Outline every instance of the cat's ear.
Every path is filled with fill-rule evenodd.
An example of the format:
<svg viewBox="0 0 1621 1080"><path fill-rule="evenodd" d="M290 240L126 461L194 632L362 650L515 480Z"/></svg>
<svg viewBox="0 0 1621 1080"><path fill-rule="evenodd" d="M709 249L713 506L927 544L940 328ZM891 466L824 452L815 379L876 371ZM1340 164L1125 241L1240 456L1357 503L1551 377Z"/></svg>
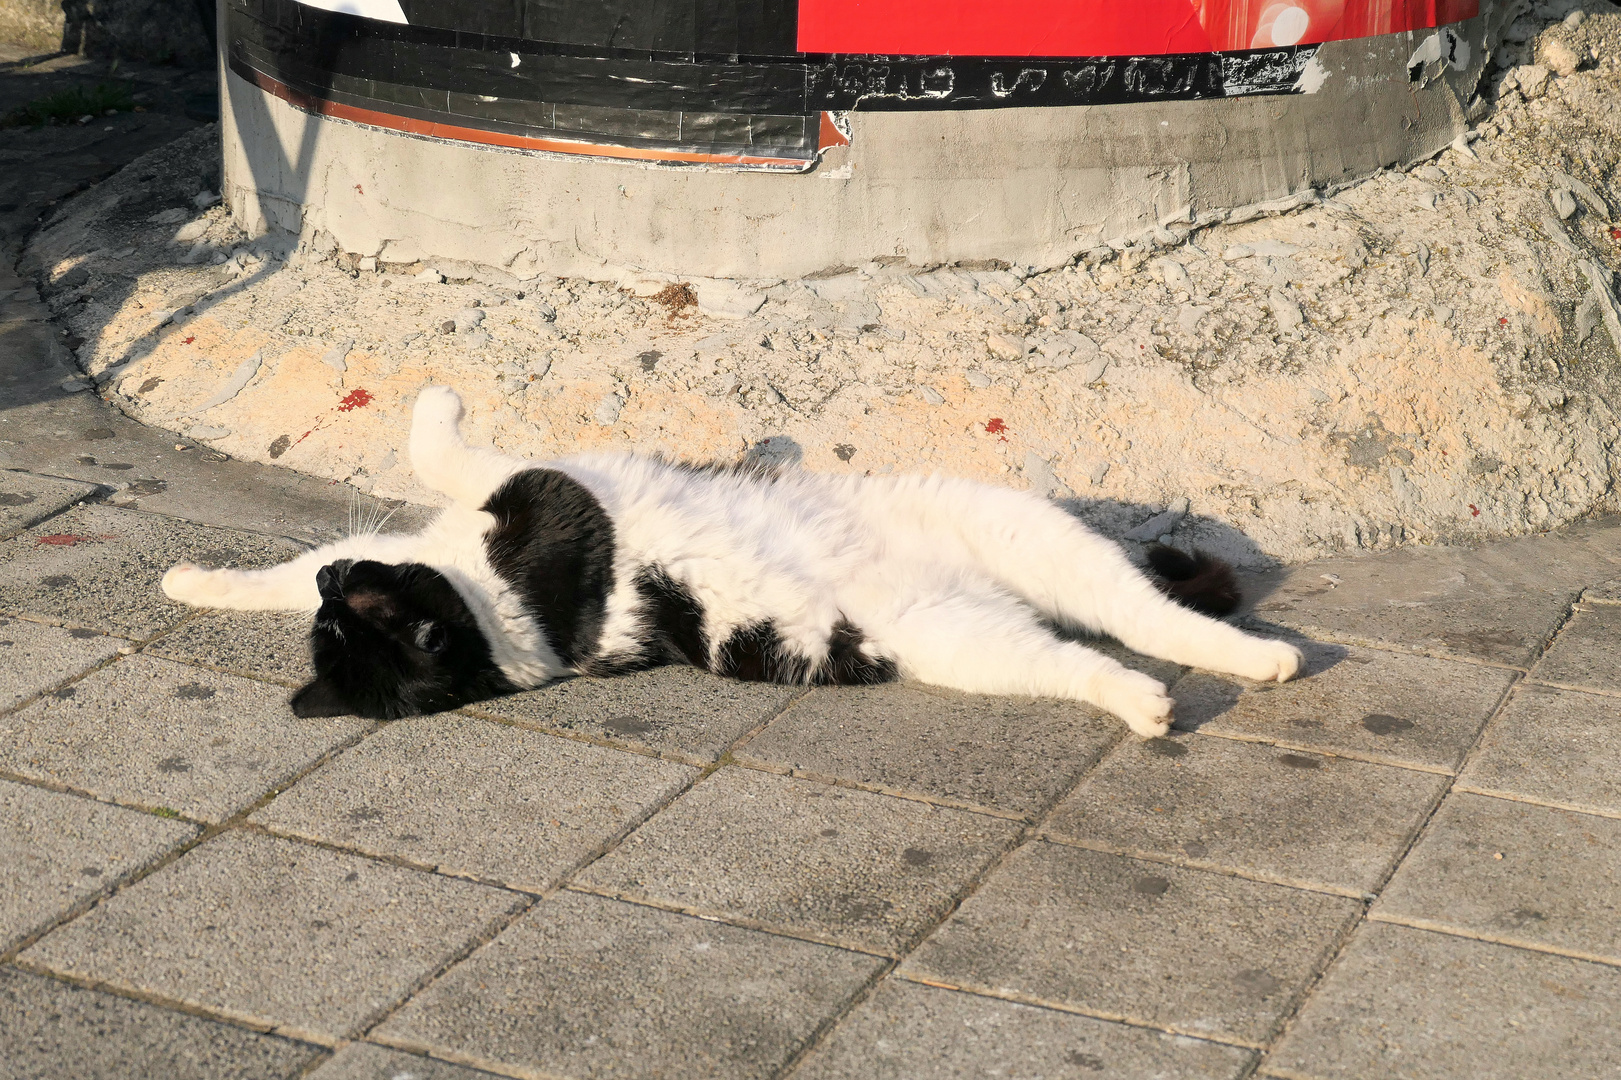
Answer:
<svg viewBox="0 0 1621 1080"><path fill-rule="evenodd" d="M332 681L323 676L317 678L297 692L289 702L296 716L303 718L320 718L350 715L355 711L343 698Z"/></svg>

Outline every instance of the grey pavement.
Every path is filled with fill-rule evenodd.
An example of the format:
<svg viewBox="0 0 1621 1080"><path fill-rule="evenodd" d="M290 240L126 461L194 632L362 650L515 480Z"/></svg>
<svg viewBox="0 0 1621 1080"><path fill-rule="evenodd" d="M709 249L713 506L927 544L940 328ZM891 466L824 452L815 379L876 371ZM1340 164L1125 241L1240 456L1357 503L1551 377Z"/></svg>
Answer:
<svg viewBox="0 0 1621 1080"><path fill-rule="evenodd" d="M728 683L684 668L566 683L443 715L390 723L295 719L284 702L309 669L298 617L189 611L167 603L156 582L172 560L260 566L341 531L363 497L290 471L227 460L174 434L132 424L91 393L65 391L67 349L8 255L0 272L0 649L0 1076L85 1080L605 1078L1368 1078L1621 1077L1621 521L1475 547L1424 547L1295 567L1251 580L1249 624L1305 643L1307 675L1281 687L1135 661L1175 683L1177 730L1146 742L1086 706L895 687L805 690ZM69 145L58 172L90 182L88 158Z"/></svg>

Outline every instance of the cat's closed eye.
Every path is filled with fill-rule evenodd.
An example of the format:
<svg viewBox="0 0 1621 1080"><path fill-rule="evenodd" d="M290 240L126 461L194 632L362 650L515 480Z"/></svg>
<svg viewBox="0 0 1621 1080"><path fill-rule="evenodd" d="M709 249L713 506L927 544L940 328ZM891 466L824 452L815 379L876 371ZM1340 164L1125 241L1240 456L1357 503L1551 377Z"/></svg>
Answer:
<svg viewBox="0 0 1621 1080"><path fill-rule="evenodd" d="M418 624L415 631L414 642L417 648L425 653L436 654L443 652L448 642L448 638L444 627L436 623L430 622L423 622Z"/></svg>

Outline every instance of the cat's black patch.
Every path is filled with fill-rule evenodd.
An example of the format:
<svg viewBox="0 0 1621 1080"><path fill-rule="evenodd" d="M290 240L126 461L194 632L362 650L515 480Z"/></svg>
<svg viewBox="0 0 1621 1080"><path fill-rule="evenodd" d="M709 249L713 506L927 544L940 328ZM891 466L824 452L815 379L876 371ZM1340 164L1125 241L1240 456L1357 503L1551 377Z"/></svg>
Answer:
<svg viewBox="0 0 1621 1080"><path fill-rule="evenodd" d="M717 651L713 670L715 674L744 681L801 684L805 682L811 668L808 659L788 648L779 635L773 622L765 620L736 628Z"/></svg>
<svg viewBox="0 0 1621 1080"><path fill-rule="evenodd" d="M517 690L494 664L489 645L466 603L442 574L424 565L338 560L316 574L322 601L310 636L316 679L296 693L290 702L296 715L307 718L348 715L387 720L445 710Z"/></svg>
<svg viewBox="0 0 1621 1080"><path fill-rule="evenodd" d="M1214 617L1224 617L1236 611L1243 600L1232 566L1200 550L1190 554L1168 546L1156 544L1149 547L1147 557L1150 566L1159 579L1155 584L1166 594L1184 606Z"/></svg>
<svg viewBox="0 0 1621 1080"><path fill-rule="evenodd" d="M834 626L829 638L829 652L812 677L812 681L820 685L869 685L894 681L898 678L898 671L893 661L886 658L875 658L862 651L860 647L864 640L863 632L847 620L841 618Z"/></svg>
<svg viewBox="0 0 1621 1080"><path fill-rule="evenodd" d="M493 570L513 587L564 663L578 667L594 657L599 646L607 598L613 586L614 527L602 504L581 484L556 470L534 469L518 473L505 482L481 508L498 520L485 542Z"/></svg>
<svg viewBox="0 0 1621 1080"><path fill-rule="evenodd" d="M669 577L661 567L647 567L637 576L635 586L643 602L646 655L652 664L685 663L706 669L709 664L709 641L704 626L704 610L687 586Z"/></svg>

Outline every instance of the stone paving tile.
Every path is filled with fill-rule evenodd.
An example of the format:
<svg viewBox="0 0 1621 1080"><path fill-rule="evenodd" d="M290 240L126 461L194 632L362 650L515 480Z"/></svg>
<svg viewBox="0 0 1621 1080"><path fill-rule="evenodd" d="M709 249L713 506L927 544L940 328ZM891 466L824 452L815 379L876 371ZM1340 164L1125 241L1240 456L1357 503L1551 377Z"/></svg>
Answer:
<svg viewBox="0 0 1621 1080"><path fill-rule="evenodd" d="M1268 1040L1334 952L1341 937L1362 912L1359 901L1142 861L1038 841L1015 852L901 967L902 974L939 984L1004 995L1256 1045Z"/></svg>
<svg viewBox="0 0 1621 1080"><path fill-rule="evenodd" d="M1518 687L1505 709L1492 721L1477 751L1459 777L1458 790L1508 794L1592 812L1621 815L1621 699L1529 684Z"/></svg>
<svg viewBox="0 0 1621 1080"><path fill-rule="evenodd" d="M677 793L699 774L697 768L467 717L440 715L396 721L312 774L252 816L253 821L279 830L533 891L545 890Z"/></svg>
<svg viewBox="0 0 1621 1080"><path fill-rule="evenodd" d="M75 905L148 864L172 848L197 834L198 827L83 798L0 780L0 954Z"/></svg>
<svg viewBox="0 0 1621 1080"><path fill-rule="evenodd" d="M1230 1078L1247 1075L1254 1052L1051 1010L892 979L881 984L794 1072L794 1080L957 1080L968 1077L1083 1078L1102 1080L1140 1080L1145 1077Z"/></svg>
<svg viewBox="0 0 1621 1080"><path fill-rule="evenodd" d="M1388 924L1370 923L1361 927L1264 1065L1263 1074L1329 1080L1565 1080L1621 1075L1621 969Z"/></svg>
<svg viewBox="0 0 1621 1080"><path fill-rule="evenodd" d="M300 613L245 611L219 611L192 618L142 650L148 654L251 677L300 686L314 677L309 648L310 616Z"/></svg>
<svg viewBox="0 0 1621 1080"><path fill-rule="evenodd" d="M0 712L11 709L23 701L116 654L125 641L85 629L69 630L0 616Z"/></svg>
<svg viewBox="0 0 1621 1080"><path fill-rule="evenodd" d="M1583 603L1598 604L1621 604L1621 578L1617 578L1585 590L1581 597Z"/></svg>
<svg viewBox="0 0 1621 1080"><path fill-rule="evenodd" d="M489 1080L494 1074L372 1044L359 1042L346 1045L328 1061L308 1075L311 1080Z"/></svg>
<svg viewBox="0 0 1621 1080"><path fill-rule="evenodd" d="M466 711L574 734L583 734L707 764L715 761L739 738L781 711L800 691L796 688L724 679L684 666L670 666L610 679L574 678L540 689L477 704Z"/></svg>
<svg viewBox="0 0 1621 1080"><path fill-rule="evenodd" d="M8 1080L276 1080L295 1077L320 1052L317 1047L66 984L50 978L5 967L0 969L0 1070Z"/></svg>
<svg viewBox="0 0 1621 1080"><path fill-rule="evenodd" d="M296 1033L317 1034L325 1039L352 1035L469 945L482 931L524 902L517 895L469 882L424 873L272 837L233 830L213 838L22 952L22 963L150 993Z"/></svg>
<svg viewBox="0 0 1621 1080"><path fill-rule="evenodd" d="M228 817L370 725L355 718L298 719L285 706L286 689L137 655L103 669L0 720L0 766L25 776L54 781L98 796L154 808L164 808L211 822Z"/></svg>
<svg viewBox="0 0 1621 1080"><path fill-rule="evenodd" d="M374 1039L497 1070L583 1078L658 1077L662 1080L724 1080L771 1076L881 969L882 962L870 956L566 891L544 901L408 1003L373 1033Z"/></svg>
<svg viewBox="0 0 1621 1080"><path fill-rule="evenodd" d="M1351 755L1369 760L1455 770L1516 674L1506 670L1393 652L1304 642L1308 660L1307 675L1286 684L1258 684L1202 672L1191 673L1174 686L1176 728L1278 743L1282 745Z"/></svg>
<svg viewBox="0 0 1621 1080"><path fill-rule="evenodd" d="M1252 874L1279 881L1360 894L1379 888L1442 794L1448 779L1439 775L1216 738L1184 737L1124 742L1057 810L1046 829L1049 834L1128 853L1145 853Z"/></svg>
<svg viewBox="0 0 1621 1080"><path fill-rule="evenodd" d="M164 572L177 561L190 560L211 566L260 566L282 561L298 552L289 542L252 534L194 525L166 518L99 505L87 505L69 511L0 544L0 609L143 639L179 621L189 609L169 601L158 586Z"/></svg>
<svg viewBox="0 0 1621 1080"><path fill-rule="evenodd" d="M1077 776L1120 738L1124 730L1115 719L1079 703L974 695L904 684L818 689L799 701L736 752L737 760L962 804L977 805L1021 815L1037 815L1069 788Z"/></svg>
<svg viewBox="0 0 1621 1080"><path fill-rule="evenodd" d="M1372 918L1466 933L1515 944L1545 947L1621 965L1621 820L1464 793L1450 796L1369 913Z"/></svg>
<svg viewBox="0 0 1621 1080"><path fill-rule="evenodd" d="M1374 645L1382 644L1526 667L1563 620L1571 603L1587 585L1616 577L1618 561L1606 547L1567 536L1540 536L1501 541L1479 549L1410 547L1368 559L1323 560L1268 575L1278 587L1255 606L1256 617L1309 635ZM1321 577L1326 571L1339 579L1337 584Z"/></svg>
<svg viewBox="0 0 1621 1080"><path fill-rule="evenodd" d="M1563 628L1552 646L1533 669L1530 678L1540 681L1621 693L1621 606L1598 605L1579 609Z"/></svg>
<svg viewBox="0 0 1621 1080"><path fill-rule="evenodd" d="M43 520L96 492L96 486L84 483L7 470L0 470L0 536L5 536Z"/></svg>
<svg viewBox="0 0 1621 1080"><path fill-rule="evenodd" d="M743 920L825 941L883 951L898 951L947 911L959 892L1017 836L1018 826L1009 821L876 794L729 767L714 774L632 834L620 847L586 869L578 880L587 889Z"/></svg>

